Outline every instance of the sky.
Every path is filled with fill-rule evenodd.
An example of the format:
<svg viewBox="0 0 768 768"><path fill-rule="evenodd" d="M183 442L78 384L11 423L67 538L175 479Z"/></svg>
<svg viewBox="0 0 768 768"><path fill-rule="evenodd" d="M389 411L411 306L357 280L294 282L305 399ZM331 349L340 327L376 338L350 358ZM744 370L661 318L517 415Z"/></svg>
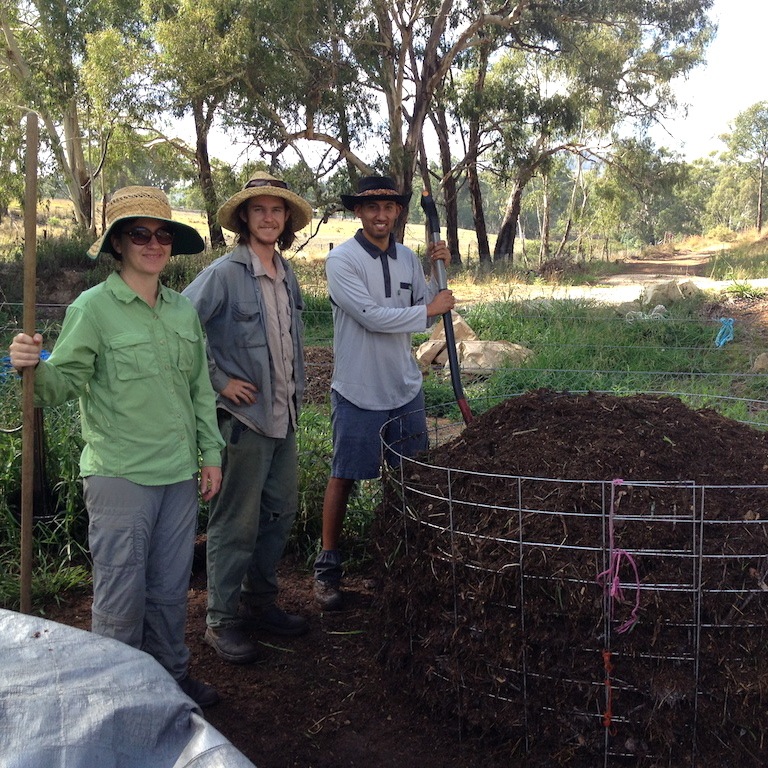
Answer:
<svg viewBox="0 0 768 768"><path fill-rule="evenodd" d="M681 80L675 89L680 102L689 104L687 115L665 122L666 131L655 129L650 133L657 145L680 151L688 161L708 156L712 152L724 151L725 147L718 137L730 130L730 124L738 114L759 101L768 101L768 80L765 63L768 46L768 2L764 0L715 0L709 15L718 25L718 31L706 54L707 62L692 72L686 80Z"/></svg>

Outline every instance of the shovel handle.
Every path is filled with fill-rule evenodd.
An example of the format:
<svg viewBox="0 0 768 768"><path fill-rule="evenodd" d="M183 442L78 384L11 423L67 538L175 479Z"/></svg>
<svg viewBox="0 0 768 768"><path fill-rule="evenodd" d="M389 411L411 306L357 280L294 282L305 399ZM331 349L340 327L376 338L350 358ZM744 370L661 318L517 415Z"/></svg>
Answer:
<svg viewBox="0 0 768 768"><path fill-rule="evenodd" d="M455 396L465 424L469 424L472 419L472 414L464 394L462 385L451 312L449 311L443 314L443 318L452 384ZM441 240L439 219L435 203L429 192L425 190L422 194L421 205L426 217L431 241L435 243ZM444 262L440 260L435 260L435 267L438 286L440 290L447 290L447 274Z"/></svg>

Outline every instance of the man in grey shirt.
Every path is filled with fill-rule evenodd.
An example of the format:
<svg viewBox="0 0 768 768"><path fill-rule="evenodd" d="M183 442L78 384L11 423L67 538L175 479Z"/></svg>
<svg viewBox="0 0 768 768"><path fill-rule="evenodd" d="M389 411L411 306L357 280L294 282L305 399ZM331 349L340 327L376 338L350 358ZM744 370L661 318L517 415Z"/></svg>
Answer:
<svg viewBox="0 0 768 768"><path fill-rule="evenodd" d="M362 178L356 195L342 195L342 203L361 220L362 227L353 238L332 249L326 260L326 275L333 308L334 338L334 367L331 388L333 440L333 463L323 503L322 549L315 561L314 597L323 610L339 610L342 606L342 557L338 546L349 497L356 480L377 478L381 468L380 429L388 423L387 444L396 446L398 454L412 456L427 446L422 376L411 350L411 333L424 331L435 319L452 309L455 302L450 290L439 291L436 278L427 283L420 261L414 252L395 240L392 232L403 207L407 206L411 195L400 195L393 180L385 175ZM429 245L430 259L450 262L450 253L443 241Z"/></svg>
<svg viewBox="0 0 768 768"><path fill-rule="evenodd" d="M288 614L277 605L278 586L276 568L295 519L298 503L298 473L296 428L305 382L303 351L302 297L294 272L278 250L291 246L296 232L312 221L311 205L287 188L285 181L257 171L241 191L232 196L219 210L220 225L239 234L237 246L203 270L183 292L194 304L206 334L210 377L217 396L218 424L225 442L222 489L210 511L207 545L208 604L205 640L223 660L239 665L259 660L261 653L248 631L255 629L288 636L304 634L310 628L304 617Z"/></svg>

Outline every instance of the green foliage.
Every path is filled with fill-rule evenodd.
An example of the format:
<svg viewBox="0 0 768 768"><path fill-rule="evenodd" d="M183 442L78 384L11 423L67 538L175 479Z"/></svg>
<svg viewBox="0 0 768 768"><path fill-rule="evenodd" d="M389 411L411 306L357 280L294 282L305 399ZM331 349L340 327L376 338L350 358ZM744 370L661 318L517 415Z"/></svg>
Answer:
<svg viewBox="0 0 768 768"><path fill-rule="evenodd" d="M690 232L694 226L686 222L686 211L679 209L679 191L685 188L688 176L688 166L679 158L662 149L657 149L649 139L641 141L629 139L618 142L611 159L594 185L594 193L599 203L595 209L598 216L600 231L608 231L620 240L628 236L646 245L659 242L667 231Z"/></svg>
<svg viewBox="0 0 768 768"><path fill-rule="evenodd" d="M663 320L653 321L640 319L631 322L611 307L568 301L543 302L494 303L476 305L465 314L465 319L481 338L511 340L534 351L534 355L521 368L505 368L495 373L488 381L485 394L493 398L540 387L577 391L591 390L625 392L668 390L680 376L716 374L723 363L723 355L713 354L712 342L718 330L696 318L694 303L676 302Z"/></svg>
<svg viewBox="0 0 768 768"><path fill-rule="evenodd" d="M763 222L763 199L765 187L765 174L768 163L768 102L762 100L737 115L733 123L731 132L722 137L728 146L731 156L742 163L759 189L756 201L754 222L759 231Z"/></svg>
<svg viewBox="0 0 768 768"><path fill-rule="evenodd" d="M734 242L738 237L737 233L723 225L716 225L704 234L707 239L725 243Z"/></svg>
<svg viewBox="0 0 768 768"><path fill-rule="evenodd" d="M307 562L316 554L321 533L323 496L330 472L330 460L332 448L330 419L329 414L311 406L306 406L301 412L297 437L299 456L299 505L297 517L292 536L292 546L303 555Z"/></svg>
<svg viewBox="0 0 768 768"><path fill-rule="evenodd" d="M88 581L87 524L79 475L79 456L82 445L79 432L79 418L76 404L70 403L46 411L43 416L46 492L44 498L36 500L35 515L45 515L35 522L33 541L33 597L37 605L50 599L61 591L81 586ZM0 525L0 606L15 609L19 607L21 484L20 380L11 374L0 379Z"/></svg>
<svg viewBox="0 0 768 768"><path fill-rule="evenodd" d="M743 299L756 299L763 298L768 292L766 289L753 286L747 282L734 282L725 289L725 293L730 296Z"/></svg>
<svg viewBox="0 0 768 768"><path fill-rule="evenodd" d="M223 250L217 251L213 250L197 254L176 256L169 260L162 274L162 283L171 289L182 292L199 273L203 269L224 252Z"/></svg>
<svg viewBox="0 0 768 768"><path fill-rule="evenodd" d="M313 562L320 546L323 498L331 468L332 440L330 417L327 409L320 409L314 406L307 406L302 410L297 437L299 454L299 507L289 546L301 556L308 566ZM343 527L344 547L347 558L346 568L354 567L355 563L367 559L369 543L367 535L376 507L380 501L380 489L377 481L361 481L356 484L351 496Z"/></svg>

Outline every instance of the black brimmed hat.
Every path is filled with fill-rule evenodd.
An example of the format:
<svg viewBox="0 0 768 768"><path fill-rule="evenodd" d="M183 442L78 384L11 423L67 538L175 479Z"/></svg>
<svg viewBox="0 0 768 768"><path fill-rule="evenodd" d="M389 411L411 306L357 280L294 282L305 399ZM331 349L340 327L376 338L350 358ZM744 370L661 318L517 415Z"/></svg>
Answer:
<svg viewBox="0 0 768 768"><path fill-rule="evenodd" d="M407 208L411 195L400 194L393 179L388 176L368 176L360 179L358 183L358 191L356 195L341 195L342 204L350 211L354 211L355 207L369 201L392 200L402 206Z"/></svg>

